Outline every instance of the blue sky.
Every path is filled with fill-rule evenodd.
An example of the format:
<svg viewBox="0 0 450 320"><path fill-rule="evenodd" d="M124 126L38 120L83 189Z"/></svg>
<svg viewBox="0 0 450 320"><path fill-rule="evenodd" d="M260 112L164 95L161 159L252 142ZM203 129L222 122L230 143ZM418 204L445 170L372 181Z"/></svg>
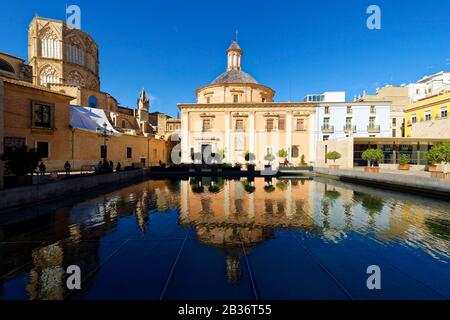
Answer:
<svg viewBox="0 0 450 320"><path fill-rule="evenodd" d="M100 66L102 90L111 93L122 105L134 107L141 87L145 87L153 97L152 111L160 111L175 116L177 111L176 103L195 101L195 89L210 82L226 68L225 51L238 28L239 42L244 51L243 69L254 76L260 83L272 87L276 92L275 101L302 101L304 94L328 91L346 91L349 100L364 90L374 92L375 88L390 83L397 85L417 80L426 74L450 69L450 0L411 0L367 1L363 0L273 1L92 1L42 1L18 0L10 2L0 21L0 51L27 58L27 26L34 15L65 20L65 5L76 4L80 6L82 14L81 28L92 36L100 46ZM366 8L373 3L379 5L382 11L382 30L370 30L366 28Z"/></svg>

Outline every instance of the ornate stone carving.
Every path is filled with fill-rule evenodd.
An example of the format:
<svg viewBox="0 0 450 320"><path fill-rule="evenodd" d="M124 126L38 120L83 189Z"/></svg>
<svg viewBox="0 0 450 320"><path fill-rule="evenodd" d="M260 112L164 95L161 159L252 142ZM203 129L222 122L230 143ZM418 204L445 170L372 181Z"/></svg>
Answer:
<svg viewBox="0 0 450 320"><path fill-rule="evenodd" d="M85 86L85 80L81 74L77 71L72 71L68 74L67 79L67 81L69 85L71 85L83 87Z"/></svg>

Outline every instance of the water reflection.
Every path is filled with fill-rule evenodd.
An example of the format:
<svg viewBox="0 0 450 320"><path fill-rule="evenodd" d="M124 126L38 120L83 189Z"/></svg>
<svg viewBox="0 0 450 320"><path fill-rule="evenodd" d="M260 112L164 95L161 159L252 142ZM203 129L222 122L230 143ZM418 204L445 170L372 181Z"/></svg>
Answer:
<svg viewBox="0 0 450 320"><path fill-rule="evenodd" d="M197 241L222 252L225 276L231 285L241 282L244 255L254 250L258 245L276 237L277 232L302 232L326 242L337 243L344 241L353 233L387 244L394 242L403 246L419 248L437 260L446 262L449 258L448 250L450 229L448 204L424 198L417 200L413 197L362 187L355 189L351 185L318 178L314 181L304 180L279 180L268 178L229 180L214 178L194 178L188 181L149 181L131 186L75 204L52 204L22 211L19 219L16 213L1 216L0 224L0 298L7 298L10 293L3 284L14 279L25 279L26 299L63 299L67 293L64 288L66 267L73 264L80 265L86 277L94 278L108 252L108 246L138 234L148 237L164 229L176 231L180 229L193 230L191 234ZM175 221L157 217L156 214L174 214L178 214Z"/></svg>

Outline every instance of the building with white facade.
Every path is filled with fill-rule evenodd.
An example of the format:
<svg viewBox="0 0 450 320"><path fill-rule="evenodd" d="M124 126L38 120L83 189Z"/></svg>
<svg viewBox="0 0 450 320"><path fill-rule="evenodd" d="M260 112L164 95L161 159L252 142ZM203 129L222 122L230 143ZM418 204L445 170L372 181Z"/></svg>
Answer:
<svg viewBox="0 0 450 320"><path fill-rule="evenodd" d="M424 77L415 83L408 84L406 87L408 88L408 94L411 100L411 103L413 103L428 97L436 95L445 90L450 90L450 72L441 71L441 72L431 75L424 76Z"/></svg>
<svg viewBox="0 0 450 320"><path fill-rule="evenodd" d="M346 98L346 96L345 92L325 92L321 94L309 94L304 97L304 102L345 102Z"/></svg>
<svg viewBox="0 0 450 320"><path fill-rule="evenodd" d="M320 103L316 110L315 137L315 142L320 141L336 139L348 137L391 137L390 122L390 102L386 101L377 102L372 100L370 103L364 102L324 102Z"/></svg>

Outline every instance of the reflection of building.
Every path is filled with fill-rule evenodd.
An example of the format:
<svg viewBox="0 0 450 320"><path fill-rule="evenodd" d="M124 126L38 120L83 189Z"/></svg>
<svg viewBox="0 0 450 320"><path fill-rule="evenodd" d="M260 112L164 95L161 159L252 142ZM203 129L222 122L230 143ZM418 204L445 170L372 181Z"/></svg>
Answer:
<svg viewBox="0 0 450 320"><path fill-rule="evenodd" d="M230 163L245 162L244 156L247 151L254 155L256 164L260 166L264 165L264 156L269 153L275 155L279 150L283 149L288 152L288 157L291 162L298 164L303 154L305 161L313 161L314 155L313 149L315 109L316 104L310 103L275 103L273 100L275 93L271 88L260 84L250 75L242 70L241 63L243 52L237 42L233 41L227 51L227 69L211 83L196 90L197 104L178 104L181 114L181 142L182 162L190 163L195 154L204 153L208 148L213 153L224 153L225 161Z"/></svg>

